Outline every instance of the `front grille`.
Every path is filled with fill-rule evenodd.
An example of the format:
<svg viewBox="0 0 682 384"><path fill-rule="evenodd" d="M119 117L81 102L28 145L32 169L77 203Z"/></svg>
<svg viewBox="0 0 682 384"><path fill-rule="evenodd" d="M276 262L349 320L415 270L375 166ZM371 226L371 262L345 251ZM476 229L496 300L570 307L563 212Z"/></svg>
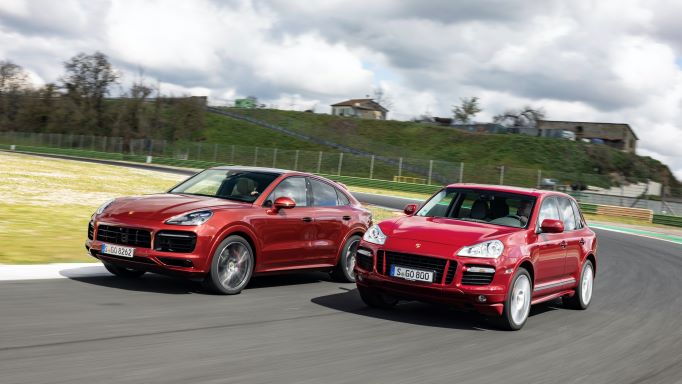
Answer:
<svg viewBox="0 0 682 384"><path fill-rule="evenodd" d="M384 262L385 252L381 250L377 252L377 257L376 266L377 272L381 273L382 275L384 272Z"/></svg>
<svg viewBox="0 0 682 384"><path fill-rule="evenodd" d="M457 266L457 262L451 260L448 265L448 269L446 275L445 284L452 284L456 272Z"/></svg>
<svg viewBox="0 0 682 384"><path fill-rule="evenodd" d="M434 283L441 284L447 260L433 257L408 254L387 251L385 252L386 264L388 267L395 265L430 271L435 271Z"/></svg>
<svg viewBox="0 0 682 384"><path fill-rule="evenodd" d="M195 247L197 238L195 233L186 231L160 231L155 235L154 249L158 251L185 253L189 253L193 251Z"/></svg>
<svg viewBox="0 0 682 384"><path fill-rule="evenodd" d="M142 229L102 225L100 224L97 228L97 240L108 243L132 246L142 248L151 248L151 235L150 231Z"/></svg>
<svg viewBox="0 0 682 384"><path fill-rule="evenodd" d="M94 226L92 222L89 222L88 227L88 239L93 240L94 236Z"/></svg>
<svg viewBox="0 0 682 384"><path fill-rule="evenodd" d="M371 250L364 248L359 248L356 252L356 262L358 266L362 269L366 271L372 271L373 267L373 259Z"/></svg>
<svg viewBox="0 0 682 384"><path fill-rule="evenodd" d="M475 272L467 271L465 267L462 278L462 285L487 285L491 283L494 277L494 273L484 272Z"/></svg>

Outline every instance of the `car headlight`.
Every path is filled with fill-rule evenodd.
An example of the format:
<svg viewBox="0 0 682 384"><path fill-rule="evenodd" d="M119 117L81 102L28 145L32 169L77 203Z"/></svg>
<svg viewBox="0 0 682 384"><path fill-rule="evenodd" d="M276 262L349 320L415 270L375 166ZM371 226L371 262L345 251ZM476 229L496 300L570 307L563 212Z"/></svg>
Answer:
<svg viewBox="0 0 682 384"><path fill-rule="evenodd" d="M385 243L387 236L383 233L378 225L372 225L365 233L363 236L363 240L375 244L382 245Z"/></svg>
<svg viewBox="0 0 682 384"><path fill-rule="evenodd" d="M165 222L166 224L179 225L192 226L196 225L200 225L208 221L213 214L212 210L204 210L202 211L197 211L188 213L173 217Z"/></svg>
<svg viewBox="0 0 682 384"><path fill-rule="evenodd" d="M115 199L110 199L104 203L96 210L95 214L97 215L102 214L107 207L112 203L113 203Z"/></svg>
<svg viewBox="0 0 682 384"><path fill-rule="evenodd" d="M498 258L502 253L504 249L504 246L502 242L498 240L492 240L483 242L470 246L466 246L459 250L457 254L459 256L473 257L484 258Z"/></svg>

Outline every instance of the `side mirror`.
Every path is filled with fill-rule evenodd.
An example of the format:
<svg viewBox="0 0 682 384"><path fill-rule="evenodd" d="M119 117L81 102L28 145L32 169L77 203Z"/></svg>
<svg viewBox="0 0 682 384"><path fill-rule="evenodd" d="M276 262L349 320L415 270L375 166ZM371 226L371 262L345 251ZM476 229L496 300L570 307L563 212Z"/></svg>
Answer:
<svg viewBox="0 0 682 384"><path fill-rule="evenodd" d="M288 197L279 197L274 201L273 206L268 212L270 214L276 214L282 209L289 209L293 208L297 205L296 204L294 200Z"/></svg>
<svg viewBox="0 0 682 384"><path fill-rule="evenodd" d="M564 232L564 226L562 221L560 220L550 219L546 219L542 221L541 226L541 232L544 233L560 233Z"/></svg>
<svg viewBox="0 0 682 384"><path fill-rule="evenodd" d="M407 204L404 209L404 213L409 216L413 215L417 210L417 205L415 204Z"/></svg>

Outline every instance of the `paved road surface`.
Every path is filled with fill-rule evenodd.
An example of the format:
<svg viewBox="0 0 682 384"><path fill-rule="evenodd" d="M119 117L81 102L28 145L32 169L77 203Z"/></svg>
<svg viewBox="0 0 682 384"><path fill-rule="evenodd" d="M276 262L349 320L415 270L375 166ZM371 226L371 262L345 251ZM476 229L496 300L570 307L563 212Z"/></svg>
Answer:
<svg viewBox="0 0 682 384"><path fill-rule="evenodd" d="M586 311L564 310L554 303L535 307L525 328L519 332L497 331L479 316L419 303L405 303L390 311L368 309L362 304L353 285L330 282L325 274L313 273L255 279L243 293L232 298L205 294L196 283L152 275L131 282L110 276L84 277L76 271L66 271L69 279L0 282L0 383L14 383L370 383L682 383L682 246L623 234L600 231L600 258L593 305Z"/></svg>

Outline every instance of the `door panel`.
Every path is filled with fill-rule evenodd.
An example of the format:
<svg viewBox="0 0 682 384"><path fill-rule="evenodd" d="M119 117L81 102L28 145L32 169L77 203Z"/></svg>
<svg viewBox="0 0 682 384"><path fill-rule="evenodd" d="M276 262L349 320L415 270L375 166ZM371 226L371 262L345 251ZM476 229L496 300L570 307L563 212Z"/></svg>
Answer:
<svg viewBox="0 0 682 384"><path fill-rule="evenodd" d="M315 209L309 206L309 194L306 178L302 177L288 177L280 182L273 190L264 203L263 214L258 218L251 221L256 228L257 234L262 241L263 247L260 264L264 269L282 269L300 267L310 263L312 245L316 238L317 229L314 220ZM272 202L280 197L290 197L296 202L296 207L288 209L282 209L276 214L268 214L267 211L271 208Z"/></svg>
<svg viewBox="0 0 682 384"><path fill-rule="evenodd" d="M566 248L565 237L563 233L558 234L554 233L539 233L536 238L537 252L535 260L535 282L536 286L541 284L560 280L564 275ZM552 196L544 198L538 214L537 226L539 228L543 219L560 219L557 201L555 197ZM552 290L547 290L542 293L550 292Z"/></svg>
<svg viewBox="0 0 682 384"><path fill-rule="evenodd" d="M582 246L580 242L582 233L579 227L579 222L577 219L570 200L567 198L560 197L558 199L560 211L564 225L565 231L563 234L567 245L566 248L566 260L564 270L564 275L569 276L573 276L577 279L577 271L579 268L579 264Z"/></svg>
<svg viewBox="0 0 682 384"><path fill-rule="evenodd" d="M337 254L347 230L346 228L350 220L344 220L344 216L351 216L349 207L339 205L338 195L335 187L321 180L314 178L309 178L313 206L315 210L314 217L317 230L316 234L316 238L312 245L311 252L320 263L336 264Z"/></svg>

